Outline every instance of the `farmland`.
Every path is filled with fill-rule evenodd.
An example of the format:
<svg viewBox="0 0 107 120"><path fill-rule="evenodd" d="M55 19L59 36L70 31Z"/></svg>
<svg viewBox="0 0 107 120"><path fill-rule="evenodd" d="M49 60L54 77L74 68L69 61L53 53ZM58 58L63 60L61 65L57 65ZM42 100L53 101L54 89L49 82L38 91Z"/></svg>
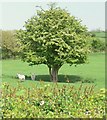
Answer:
<svg viewBox="0 0 107 120"><path fill-rule="evenodd" d="M4 115L0 114L3 118L101 118L105 117L105 92L106 92L104 88L105 88L105 53L103 52L97 52L95 53L90 53L88 57L88 62L85 64L83 64L75 66L69 66L69 64L64 64L59 71L59 76L58 74L59 81L56 83L50 82L49 71L48 73L48 68L46 65L42 64L41 65L29 66L28 63L22 61L18 59L12 60L14 59L8 59L0 61L0 65L2 65L2 68L0 72L2 74L1 79L2 77L2 90L3 92L2 97L2 101L0 98L0 101L4 102L0 102L0 106L2 106L1 112ZM17 75L17 73L23 74L26 76L26 80L24 82L20 82L16 75ZM37 77L35 81L31 81L30 74L35 73ZM100 35L96 33L96 37L97 36L102 40L104 40L104 34L100 34Z"/></svg>
<svg viewBox="0 0 107 120"><path fill-rule="evenodd" d="M69 79L70 85L73 85L78 86L82 81L84 85L88 85L92 84L96 85L96 90L98 90L105 87L105 54L103 53L92 53L94 54L90 54L88 59L88 63L86 64L79 65L75 67L76 66L70 66L67 64L63 65L60 70L59 73L59 82L57 83L62 84L67 83L66 80ZM49 75L47 66L43 65L44 64L40 65L32 66L33 67L28 66L28 64L23 62L19 60L3 60L2 63L2 82L7 82L12 85L17 85L18 78L16 78L16 74L19 73L23 74L27 76L27 80L24 82L22 84L28 87L30 87L30 84L35 84L39 83L40 80L45 81L43 82L52 84L49 79ZM37 75L37 79L35 81L31 81L29 76L30 76L31 73L35 73Z"/></svg>
<svg viewBox="0 0 107 120"><path fill-rule="evenodd" d="M89 55L88 62L87 64L79 65L75 67L76 66L70 66L67 64L63 65L59 72L59 81L58 83L54 83L50 82L48 72L48 68L44 65L33 66L33 67L28 66L28 64L23 62L19 60L3 60L2 63L2 85L3 91L2 100L5 102L0 105L2 106L3 118L104 118L105 116L105 92L106 92L104 88L105 86L105 54L103 53L94 53ZM26 80L23 82L19 82L18 78L16 76L17 72L21 73L25 75L26 75ZM34 81L32 81L29 77L31 73L36 73L37 77L38 78ZM69 78L69 82L65 81Z"/></svg>

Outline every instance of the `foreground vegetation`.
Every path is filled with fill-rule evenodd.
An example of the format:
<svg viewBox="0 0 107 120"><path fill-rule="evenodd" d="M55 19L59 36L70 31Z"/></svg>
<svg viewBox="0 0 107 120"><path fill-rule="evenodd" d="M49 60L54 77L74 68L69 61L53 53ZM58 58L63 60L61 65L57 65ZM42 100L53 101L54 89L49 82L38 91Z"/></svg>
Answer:
<svg viewBox="0 0 107 120"><path fill-rule="evenodd" d="M40 86L38 86L30 88L26 88L22 86L20 82L19 81L17 89L16 87L12 87L8 84L3 84L2 99L2 104L1 104L3 116L1 117L6 118L101 118L105 117L105 105L107 101L105 99L105 89L101 89L99 92L95 93L94 92L94 86L86 86L83 91L82 86L83 88L82 83L77 90L72 84L71 86L63 85L62 87L60 86L56 83L53 84L53 87L48 84L46 85L42 82L40 82Z"/></svg>

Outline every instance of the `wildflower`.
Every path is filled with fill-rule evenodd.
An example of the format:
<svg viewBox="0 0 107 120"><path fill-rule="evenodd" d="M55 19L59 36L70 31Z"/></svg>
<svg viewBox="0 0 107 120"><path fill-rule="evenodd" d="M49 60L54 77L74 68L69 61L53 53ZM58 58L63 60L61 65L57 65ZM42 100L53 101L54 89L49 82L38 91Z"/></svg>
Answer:
<svg viewBox="0 0 107 120"><path fill-rule="evenodd" d="M85 114L88 115L90 114L90 110L89 112L86 108Z"/></svg>
<svg viewBox="0 0 107 120"><path fill-rule="evenodd" d="M46 102L42 101L40 103L41 106L45 104L44 103Z"/></svg>

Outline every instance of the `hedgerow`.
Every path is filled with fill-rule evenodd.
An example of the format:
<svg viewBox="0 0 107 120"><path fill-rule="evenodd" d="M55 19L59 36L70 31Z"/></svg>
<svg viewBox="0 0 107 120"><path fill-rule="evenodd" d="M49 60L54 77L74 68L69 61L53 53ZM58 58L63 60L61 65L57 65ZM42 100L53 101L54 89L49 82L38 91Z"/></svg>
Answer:
<svg viewBox="0 0 107 120"><path fill-rule="evenodd" d="M105 115L105 105L107 101L106 102L105 95L105 89L101 89L98 93L94 92L94 86L86 86L84 89L82 85L78 88L74 88L76 87L68 85L59 86L58 84L54 84L53 82L53 86L50 86L50 84L43 84L39 86L28 88L26 88L19 84L19 86L15 88L6 83L4 83L2 89L2 98L0 98L1 109L2 113L2 118L103 118Z"/></svg>

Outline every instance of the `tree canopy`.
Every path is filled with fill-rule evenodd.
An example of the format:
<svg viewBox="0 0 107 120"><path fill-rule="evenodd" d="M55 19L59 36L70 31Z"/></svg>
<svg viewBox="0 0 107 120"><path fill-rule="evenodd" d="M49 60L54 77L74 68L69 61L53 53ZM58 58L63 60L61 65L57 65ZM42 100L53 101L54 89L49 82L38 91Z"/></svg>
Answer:
<svg viewBox="0 0 107 120"><path fill-rule="evenodd" d="M29 65L45 64L48 66L50 75L52 80L55 81L59 80L58 79L57 77L58 71L61 67L63 64L68 63L71 65L76 64L81 64L86 62L87 58L88 49L87 40L89 36L88 31L86 26L82 25L82 21L75 17L71 15L67 11L60 8L54 7L50 7L50 9L48 10L39 10L37 11L37 15L35 15L26 22L25 21L24 30L22 30L22 29L17 32L17 38L19 39L21 46L20 50L21 52L21 56L22 60L26 61L30 64Z"/></svg>
<svg viewBox="0 0 107 120"><path fill-rule="evenodd" d="M18 46L17 41L15 35L16 31L14 30L6 30L4 31L5 30L1 31L0 38L1 38L0 45L2 52L2 59L13 58L15 58L18 54Z"/></svg>

